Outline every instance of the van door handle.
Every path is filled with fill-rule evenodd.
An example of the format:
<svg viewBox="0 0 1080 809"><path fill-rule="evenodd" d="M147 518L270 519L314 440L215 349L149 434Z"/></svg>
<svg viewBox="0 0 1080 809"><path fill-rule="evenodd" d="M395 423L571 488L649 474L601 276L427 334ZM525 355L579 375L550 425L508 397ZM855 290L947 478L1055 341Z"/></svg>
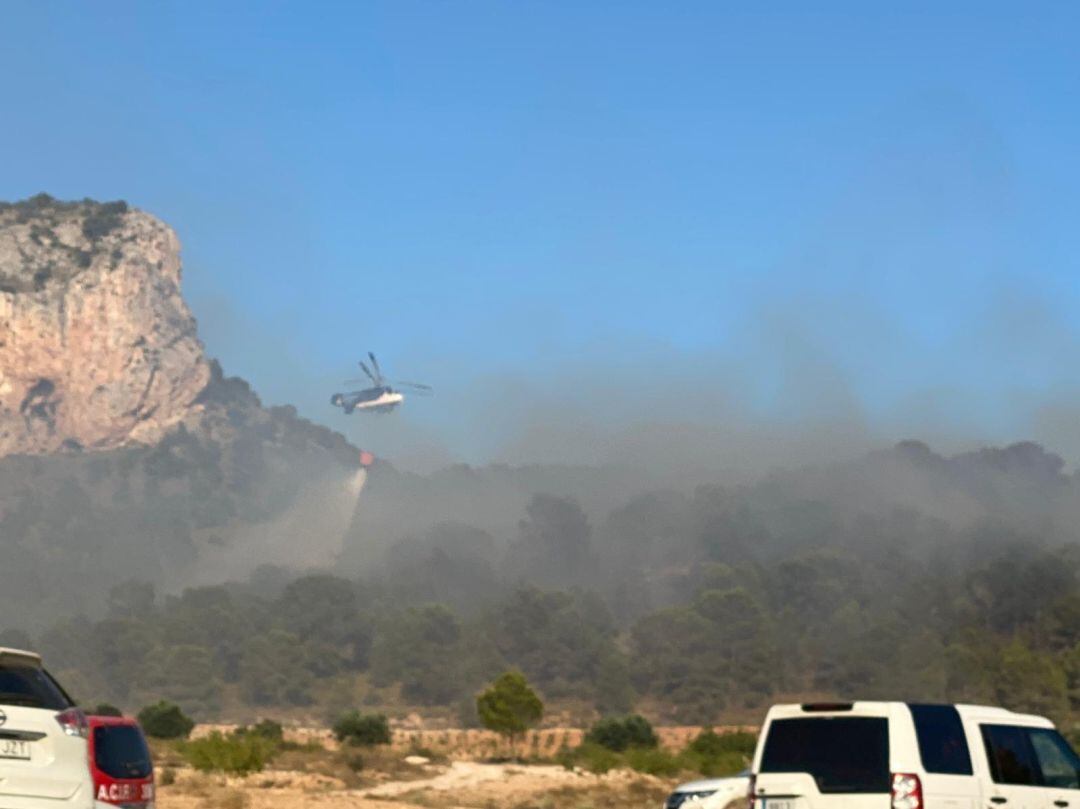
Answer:
<svg viewBox="0 0 1080 809"><path fill-rule="evenodd" d="M1000 796L994 796L990 798L990 802L997 804L1003 804L1007 802L1007 798Z"/></svg>
<svg viewBox="0 0 1080 809"><path fill-rule="evenodd" d="M1065 800L1055 800L1054 805L1058 807L1067 807L1069 804L1069 802Z"/></svg>

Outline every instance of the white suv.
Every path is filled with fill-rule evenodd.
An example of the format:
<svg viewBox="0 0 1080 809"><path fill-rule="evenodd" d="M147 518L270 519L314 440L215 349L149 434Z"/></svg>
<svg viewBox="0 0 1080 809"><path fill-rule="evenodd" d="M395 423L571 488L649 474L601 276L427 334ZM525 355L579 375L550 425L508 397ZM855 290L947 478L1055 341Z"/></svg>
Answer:
<svg viewBox="0 0 1080 809"><path fill-rule="evenodd" d="M148 809L153 803L152 771L147 772L150 760L142 735L132 719L126 721L135 727L140 747L114 733L116 740L107 735L110 729L96 727L103 722L121 723L125 720L99 720L87 717L42 666L41 658L33 653L0 647L0 807L7 809L87 809L132 805ZM136 773L130 771L130 760L141 760L143 769ZM120 769L110 765L120 756ZM142 782L148 782L152 785L146 790Z"/></svg>
<svg viewBox="0 0 1080 809"><path fill-rule="evenodd" d="M912 704L896 702L857 702L775 706L769 711L757 744L750 784L750 809L1080 809L1080 759L1047 718L981 706Z"/></svg>

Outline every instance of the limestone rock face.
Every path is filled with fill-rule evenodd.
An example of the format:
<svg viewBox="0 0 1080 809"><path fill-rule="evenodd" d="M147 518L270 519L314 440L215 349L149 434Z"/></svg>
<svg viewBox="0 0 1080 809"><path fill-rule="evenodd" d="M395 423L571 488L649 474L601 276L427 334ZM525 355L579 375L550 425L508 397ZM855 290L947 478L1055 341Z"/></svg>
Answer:
<svg viewBox="0 0 1080 809"><path fill-rule="evenodd" d="M43 195L20 203L0 205L0 456L18 453L37 454L73 449L108 449L135 443L154 443L175 426L201 409L196 400L212 376L193 319L181 295L180 244L174 232L157 218L119 203L61 203Z"/></svg>

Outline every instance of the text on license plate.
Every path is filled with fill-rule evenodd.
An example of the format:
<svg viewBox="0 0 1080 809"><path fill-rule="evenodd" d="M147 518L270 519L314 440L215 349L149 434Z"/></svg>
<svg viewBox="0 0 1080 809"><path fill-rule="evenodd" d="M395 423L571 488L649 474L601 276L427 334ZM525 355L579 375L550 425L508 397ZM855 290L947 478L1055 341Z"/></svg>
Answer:
<svg viewBox="0 0 1080 809"><path fill-rule="evenodd" d="M0 739L0 759L12 759L31 760L31 743L23 740Z"/></svg>
<svg viewBox="0 0 1080 809"><path fill-rule="evenodd" d="M766 799L762 798L762 809L794 809L794 801L787 799Z"/></svg>

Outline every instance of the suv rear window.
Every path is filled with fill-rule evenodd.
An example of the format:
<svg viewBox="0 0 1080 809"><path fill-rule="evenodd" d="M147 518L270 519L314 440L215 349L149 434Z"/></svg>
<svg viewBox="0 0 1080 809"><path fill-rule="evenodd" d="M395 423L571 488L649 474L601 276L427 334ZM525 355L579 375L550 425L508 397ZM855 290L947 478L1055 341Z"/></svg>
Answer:
<svg viewBox="0 0 1080 809"><path fill-rule="evenodd" d="M137 727L130 725L107 725L94 728L94 755L97 769L109 776L118 779L139 779L148 777L152 771L151 756L142 732Z"/></svg>
<svg viewBox="0 0 1080 809"><path fill-rule="evenodd" d="M821 793L888 793L890 789L888 730L887 719L873 717L816 717L774 720L771 724L762 757L761 772L803 772L812 775Z"/></svg>
<svg viewBox="0 0 1080 809"><path fill-rule="evenodd" d="M71 707L73 703L48 673L38 667L5 663L0 665L0 705L15 705L61 711Z"/></svg>
<svg viewBox="0 0 1080 809"><path fill-rule="evenodd" d="M968 745L957 709L951 705L912 704L908 706L913 718L922 763L925 770L930 773L962 775L971 775L973 771Z"/></svg>

